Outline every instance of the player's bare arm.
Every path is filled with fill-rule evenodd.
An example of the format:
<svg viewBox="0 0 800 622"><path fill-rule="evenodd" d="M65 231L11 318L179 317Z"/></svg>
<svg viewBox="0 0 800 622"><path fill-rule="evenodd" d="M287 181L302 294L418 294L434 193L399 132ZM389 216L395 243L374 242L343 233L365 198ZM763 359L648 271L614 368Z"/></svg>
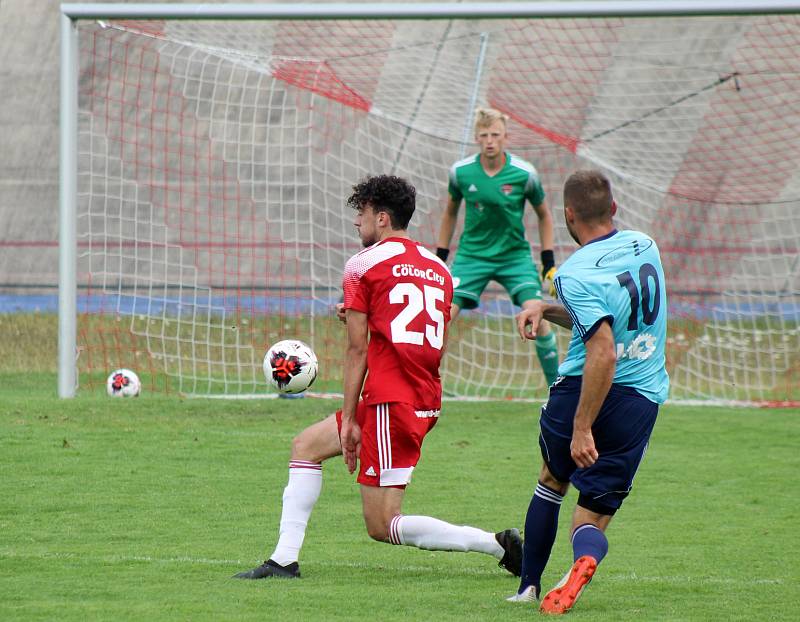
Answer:
<svg viewBox="0 0 800 622"><path fill-rule="evenodd" d="M440 228L439 239L438 237L437 248L445 249L449 249L456 226L461 200L457 201L448 195L448 200L447 205L443 213Z"/></svg>
<svg viewBox="0 0 800 622"><path fill-rule="evenodd" d="M544 319L565 328L571 329L573 325L572 319L565 307L563 305L555 303L543 303L543 315Z"/></svg>
<svg viewBox="0 0 800 622"><path fill-rule="evenodd" d="M341 440L343 455L350 473L355 471L360 450L361 431L356 421L356 409L360 396L367 370L368 328L367 315L349 308L346 312L346 322L348 341L345 360L344 375L344 401L342 411Z"/></svg>
<svg viewBox="0 0 800 622"><path fill-rule="evenodd" d="M540 204L532 206L537 216L539 236L540 240L540 250L554 250L554 226L552 213L544 200Z"/></svg>
<svg viewBox="0 0 800 622"><path fill-rule="evenodd" d="M613 332L609 323L604 320L594 334L585 344L586 350L586 358L580 396L574 419L571 447L571 455L578 467L585 468L594 464L598 457L592 433L592 426L612 385L616 367L616 356Z"/></svg>
<svg viewBox="0 0 800 622"><path fill-rule="evenodd" d="M543 319L549 321L565 328L571 328L573 324L572 320L567 311L561 304L545 303L541 301L529 301L528 306L521 311L517 316L517 327L521 338L531 340L537 337L540 323Z"/></svg>

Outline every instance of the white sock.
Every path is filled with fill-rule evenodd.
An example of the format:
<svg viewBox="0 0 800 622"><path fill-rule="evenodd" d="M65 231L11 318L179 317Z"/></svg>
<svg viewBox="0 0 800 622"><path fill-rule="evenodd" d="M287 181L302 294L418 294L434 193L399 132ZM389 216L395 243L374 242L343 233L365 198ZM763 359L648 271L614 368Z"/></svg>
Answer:
<svg viewBox="0 0 800 622"><path fill-rule="evenodd" d="M456 526L432 517L398 515L391 520L389 537L392 544L398 544L414 546L421 549L434 550L468 552L468 551L485 553L493 556L499 560L503 557L504 551L496 539L494 534L469 526Z"/></svg>
<svg viewBox="0 0 800 622"><path fill-rule="evenodd" d="M308 521L312 511L320 495L322 484L322 467L320 463L296 460L292 460L289 464L289 477L287 485L284 490L279 539L274 551L269 557L279 564L284 566L298 560L300 550L302 546Z"/></svg>

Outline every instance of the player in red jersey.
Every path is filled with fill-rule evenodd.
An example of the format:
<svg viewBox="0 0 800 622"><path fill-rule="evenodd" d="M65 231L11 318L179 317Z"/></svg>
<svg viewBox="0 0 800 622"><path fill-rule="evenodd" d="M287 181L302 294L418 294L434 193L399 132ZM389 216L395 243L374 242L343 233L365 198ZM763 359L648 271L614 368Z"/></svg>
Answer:
<svg viewBox="0 0 800 622"><path fill-rule="evenodd" d="M470 526L456 526L428 516L401 515L403 495L419 457L423 439L438 420L441 398L439 366L445 344L453 286L447 266L432 253L408 237L406 229L415 208L415 188L401 178L383 175L368 178L354 187L347 203L357 211L355 225L365 249L347 261L343 280L344 302L336 311L346 325L348 340L344 373L344 402L342 410L305 429L293 440L288 483L284 491L279 541L273 553L260 567L235 575L247 579L300 577L298 559L309 517L322 489L322 461L342 454L351 474L357 469L365 523L369 536L378 541L432 550L481 552L494 556L502 567L519 577L521 560L521 539L516 528L494 534Z"/></svg>

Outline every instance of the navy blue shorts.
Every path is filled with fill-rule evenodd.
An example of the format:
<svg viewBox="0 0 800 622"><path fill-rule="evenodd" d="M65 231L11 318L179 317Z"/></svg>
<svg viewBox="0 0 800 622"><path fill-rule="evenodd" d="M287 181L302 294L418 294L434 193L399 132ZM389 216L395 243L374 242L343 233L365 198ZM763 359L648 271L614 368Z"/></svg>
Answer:
<svg viewBox="0 0 800 622"><path fill-rule="evenodd" d="M574 416L580 396L581 376L561 377L552 385L548 401L541 410L539 442L543 458L553 476L561 482L571 482L580 492L579 505L597 513L613 515L630 492L635 474L645 452L657 417L658 405L630 387L613 384L592 427L592 431L599 458L593 465L587 468L578 468L572 459L570 451Z"/></svg>

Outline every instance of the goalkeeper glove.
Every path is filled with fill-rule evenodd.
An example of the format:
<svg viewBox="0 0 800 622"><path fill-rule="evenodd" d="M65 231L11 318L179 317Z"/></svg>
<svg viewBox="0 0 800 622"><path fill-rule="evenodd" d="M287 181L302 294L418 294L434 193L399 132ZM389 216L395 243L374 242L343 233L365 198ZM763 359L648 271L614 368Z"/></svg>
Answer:
<svg viewBox="0 0 800 622"><path fill-rule="evenodd" d="M447 248L441 247L437 247L436 252L437 257L441 259L444 262L446 262L449 255L449 249Z"/></svg>
<svg viewBox="0 0 800 622"><path fill-rule="evenodd" d="M554 252L551 250L541 250L542 276L542 283L549 280L550 282L549 293L552 298L556 298L556 290L553 282L556 275L556 269L554 256Z"/></svg>

